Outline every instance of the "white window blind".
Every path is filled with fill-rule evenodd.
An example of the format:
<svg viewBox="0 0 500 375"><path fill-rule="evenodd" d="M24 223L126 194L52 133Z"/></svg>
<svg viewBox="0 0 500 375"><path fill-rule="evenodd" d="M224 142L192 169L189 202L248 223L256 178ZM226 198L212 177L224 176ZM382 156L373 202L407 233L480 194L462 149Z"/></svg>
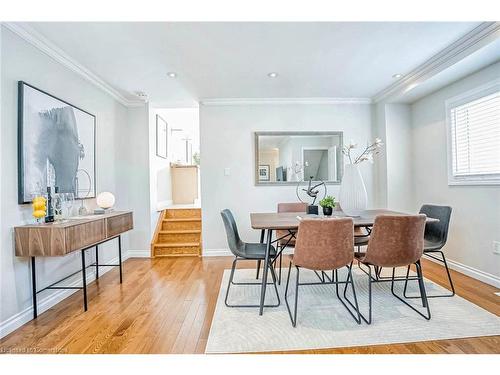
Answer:
<svg viewBox="0 0 500 375"><path fill-rule="evenodd" d="M500 91L496 90L480 97L476 94L474 99L466 101L462 100L459 104L451 105L448 109L451 149L451 179L455 182L474 180L480 182L500 183Z"/></svg>

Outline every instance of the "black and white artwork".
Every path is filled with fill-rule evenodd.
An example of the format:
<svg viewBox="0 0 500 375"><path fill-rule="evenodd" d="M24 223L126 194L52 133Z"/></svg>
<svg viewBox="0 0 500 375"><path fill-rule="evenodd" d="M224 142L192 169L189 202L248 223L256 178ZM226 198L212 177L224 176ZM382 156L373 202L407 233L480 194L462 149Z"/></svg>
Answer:
<svg viewBox="0 0 500 375"><path fill-rule="evenodd" d="M167 151L168 145L168 125L166 121L160 116L156 114L156 155L163 158L167 159L168 157Z"/></svg>
<svg viewBox="0 0 500 375"><path fill-rule="evenodd" d="M259 177L259 181L270 181L270 166L268 165L259 165L258 169Z"/></svg>
<svg viewBox="0 0 500 375"><path fill-rule="evenodd" d="M34 193L46 192L47 186L58 187L60 193L74 193L76 198L95 198L95 142L96 120L95 116L24 82L18 82L19 98L18 119L19 185L18 200L20 204L31 202Z"/></svg>

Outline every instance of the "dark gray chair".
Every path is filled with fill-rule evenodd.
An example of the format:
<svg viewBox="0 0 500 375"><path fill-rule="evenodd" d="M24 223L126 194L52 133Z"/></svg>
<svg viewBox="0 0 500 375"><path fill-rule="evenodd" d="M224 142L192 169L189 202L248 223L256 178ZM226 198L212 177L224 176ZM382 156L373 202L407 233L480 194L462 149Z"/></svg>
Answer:
<svg viewBox="0 0 500 375"><path fill-rule="evenodd" d="M423 255L443 263L445 267L451 289L451 293L447 294L433 295L428 295L427 298L444 297L453 297L455 294L455 290L447 262L444 254L441 250L445 245L447 241L452 208L448 206L441 206L425 204L421 207L420 212L428 217L438 219L440 222L428 222L425 227L424 242L424 250ZM406 295L406 284L405 282L404 296L409 298L415 298L417 297L407 297ZM440 254L441 258L434 255L436 253ZM406 274L409 275L409 267Z"/></svg>
<svg viewBox="0 0 500 375"><path fill-rule="evenodd" d="M230 209L224 209L221 213L226 232L228 244L231 251L235 257L233 261L225 298L225 304L229 307L260 307L260 304L252 305L231 305L227 303L231 284L232 285L263 285L259 282L252 283L248 282L233 282L234 274L236 266L238 260L252 260L265 261L266 244L260 243L245 243L240 239L236 223ZM274 305L263 305L266 307L276 307L280 305L280 300L278 290L276 284L276 276L272 261L276 256L276 251L274 247L271 247L270 252L269 262L268 266L272 277L273 282L268 284L274 284L274 288L276 293L278 302Z"/></svg>

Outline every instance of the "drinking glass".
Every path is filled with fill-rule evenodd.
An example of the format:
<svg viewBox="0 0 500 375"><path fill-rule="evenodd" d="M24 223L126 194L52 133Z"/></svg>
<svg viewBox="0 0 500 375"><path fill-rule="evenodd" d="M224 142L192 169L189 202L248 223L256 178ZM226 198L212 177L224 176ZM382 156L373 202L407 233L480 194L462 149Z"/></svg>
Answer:
<svg viewBox="0 0 500 375"><path fill-rule="evenodd" d="M67 218L72 216L73 212L74 200L75 200L74 193L66 193L64 194L65 200L65 208L64 217Z"/></svg>

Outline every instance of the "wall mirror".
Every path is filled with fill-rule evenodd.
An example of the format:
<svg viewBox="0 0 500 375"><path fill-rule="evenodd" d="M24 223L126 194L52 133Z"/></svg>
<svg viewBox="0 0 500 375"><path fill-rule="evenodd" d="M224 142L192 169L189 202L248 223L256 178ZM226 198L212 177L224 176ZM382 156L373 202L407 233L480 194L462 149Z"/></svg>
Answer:
<svg viewBox="0 0 500 375"><path fill-rule="evenodd" d="M339 184L342 178L343 166L342 150L343 144L343 132L255 132L255 185L291 185L301 181L321 181L332 184Z"/></svg>

